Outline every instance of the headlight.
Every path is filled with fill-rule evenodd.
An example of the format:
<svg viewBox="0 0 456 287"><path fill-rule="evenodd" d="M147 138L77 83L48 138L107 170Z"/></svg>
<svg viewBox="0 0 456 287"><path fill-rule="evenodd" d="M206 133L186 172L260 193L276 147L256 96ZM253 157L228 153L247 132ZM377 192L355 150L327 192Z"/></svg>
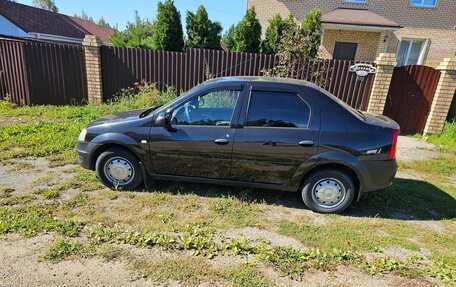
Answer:
<svg viewBox="0 0 456 287"><path fill-rule="evenodd" d="M78 141L83 142L84 142L86 137L87 132L88 131L84 128L81 132L78 138Z"/></svg>

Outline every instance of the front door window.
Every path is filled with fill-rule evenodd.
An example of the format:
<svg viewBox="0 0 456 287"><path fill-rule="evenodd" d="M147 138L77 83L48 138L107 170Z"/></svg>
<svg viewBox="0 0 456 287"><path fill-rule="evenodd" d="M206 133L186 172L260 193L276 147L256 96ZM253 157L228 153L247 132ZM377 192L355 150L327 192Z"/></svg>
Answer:
<svg viewBox="0 0 456 287"><path fill-rule="evenodd" d="M418 39L405 39L400 42L399 49L397 56L397 65L400 66L411 65L415 65L419 63L419 59L421 54L422 48L424 44L424 40Z"/></svg>

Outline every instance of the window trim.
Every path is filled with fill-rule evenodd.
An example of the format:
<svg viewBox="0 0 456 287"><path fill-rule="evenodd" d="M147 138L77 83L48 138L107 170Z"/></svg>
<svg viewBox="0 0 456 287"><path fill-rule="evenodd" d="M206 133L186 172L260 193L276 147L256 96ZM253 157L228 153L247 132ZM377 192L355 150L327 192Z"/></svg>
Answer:
<svg viewBox="0 0 456 287"><path fill-rule="evenodd" d="M302 130L309 130L313 112L312 108L305 99L303 99L299 93L292 91L285 91L263 90L250 90L248 97L247 108L246 106L245 116L243 124L242 123L243 128L250 128L271 129ZM247 126L246 123L247 122L250 105L253 91L254 92L263 93L271 93L292 94L296 96L308 106L309 110L309 116L306 127L273 127L251 126Z"/></svg>
<svg viewBox="0 0 456 287"><path fill-rule="evenodd" d="M347 3L363 4L366 4L368 0L342 0L342 2Z"/></svg>
<svg viewBox="0 0 456 287"><path fill-rule="evenodd" d="M242 95L243 89L235 89L228 87L219 87L211 89L202 91L177 104L173 107L171 112L174 113L175 110L182 105L184 105L196 98L205 96L213 92L222 91L235 91L239 92L239 94L237 98L235 106L233 107L233 111L231 115L230 123L231 124L227 126L205 125L181 125L177 124L172 126L177 127L198 127L219 128L232 128L235 117L236 110L240 104L240 100Z"/></svg>
<svg viewBox="0 0 456 287"><path fill-rule="evenodd" d="M435 8L437 5L437 0L435 0L435 1L434 5L428 5L424 4L424 0L420 0L421 2L422 3L418 4L413 3L413 0L410 0L411 6L414 7L418 7L431 8Z"/></svg>
<svg viewBox="0 0 456 287"><path fill-rule="evenodd" d="M396 53L398 59L399 55L399 53L402 41L408 41L409 43L407 49L406 55L404 60L404 64L401 66L414 65L420 65L425 47L426 43L426 39L416 38L401 38L398 45ZM422 41L422 44L420 50L418 59L416 64L409 64L407 63L409 59L412 46L414 41Z"/></svg>

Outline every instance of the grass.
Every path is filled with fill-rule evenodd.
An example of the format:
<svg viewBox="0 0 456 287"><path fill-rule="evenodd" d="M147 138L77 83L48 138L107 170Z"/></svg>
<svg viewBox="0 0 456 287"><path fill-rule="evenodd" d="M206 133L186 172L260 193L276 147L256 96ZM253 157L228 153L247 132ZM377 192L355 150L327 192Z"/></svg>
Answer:
<svg viewBox="0 0 456 287"><path fill-rule="evenodd" d="M456 153L456 122L446 122L443 131L440 135L431 135L428 139L428 141L433 143L441 147L443 151L452 153Z"/></svg>
<svg viewBox="0 0 456 287"><path fill-rule="evenodd" d="M81 130L90 122L104 115L117 112L141 108L149 107L168 100L172 93L166 94L166 98L162 97L159 92L152 87L148 87L135 96L129 94L107 104L97 105L93 104L84 106L61 106L57 107L39 106L16 107L6 101L0 101L0 151L0 161L3 161L14 158L35 157L46 157L61 164L76 162L76 156L74 152L76 141ZM22 124L14 124L13 118L20 118L26 123Z"/></svg>
<svg viewBox="0 0 456 287"><path fill-rule="evenodd" d="M54 244L50 246L49 250L44 254L44 258L52 262L53 263L58 263L58 262L67 258L72 255L76 255L81 249L81 245L73 241L69 240L66 240L62 239L64 240L59 240L54 243Z"/></svg>

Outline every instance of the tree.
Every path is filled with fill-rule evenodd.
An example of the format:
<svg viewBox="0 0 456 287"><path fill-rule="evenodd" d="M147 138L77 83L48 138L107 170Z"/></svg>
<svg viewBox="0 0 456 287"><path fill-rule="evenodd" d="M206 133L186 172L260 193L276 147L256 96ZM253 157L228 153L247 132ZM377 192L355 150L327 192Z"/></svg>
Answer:
<svg viewBox="0 0 456 287"><path fill-rule="evenodd" d="M103 17L101 17L98 22L97 25L108 28L111 28L108 22L107 23Z"/></svg>
<svg viewBox="0 0 456 287"><path fill-rule="evenodd" d="M310 57L316 57L318 53L321 42L321 11L317 9L313 9L307 14L303 20L302 25L303 32L306 37L308 37L308 41L309 41L307 49L307 55Z"/></svg>
<svg viewBox="0 0 456 287"><path fill-rule="evenodd" d="M261 48L262 53L272 54L276 54L278 51L278 46L283 33L283 30L286 24L286 20L284 19L278 13L268 20L269 25L266 31L265 38L262 43Z"/></svg>
<svg viewBox="0 0 456 287"><path fill-rule="evenodd" d="M230 49L235 46L234 37L234 35L236 28L234 24L229 27L229 28L225 33L222 38L223 43Z"/></svg>
<svg viewBox="0 0 456 287"><path fill-rule="evenodd" d="M137 11L135 11L135 22L128 22L125 31L120 31L116 28L114 34L110 39L111 43L115 46L121 47L140 48L153 49L152 38L154 34L154 25L150 21L141 19Z"/></svg>
<svg viewBox="0 0 456 287"><path fill-rule="evenodd" d="M306 61L301 61L309 56L307 55L308 47L308 37L304 35L303 31L295 22L292 17L289 17L284 27L282 36L279 43L278 48L279 61L275 69L275 76L284 77L289 77L295 75L298 68L299 70L298 64Z"/></svg>
<svg viewBox="0 0 456 287"><path fill-rule="evenodd" d="M33 0L33 5L36 7L47 10L53 12L58 12L58 8L55 4L54 0Z"/></svg>
<svg viewBox="0 0 456 287"><path fill-rule="evenodd" d="M155 50L178 51L182 51L184 46L183 31L181 22L180 13L176 8L172 0L165 0L165 3L158 2L157 14L157 18L154 25L154 33L152 39L152 45Z"/></svg>
<svg viewBox="0 0 456 287"><path fill-rule="evenodd" d="M83 9L81 13L81 15L74 14L76 15L73 16L84 20L86 20L94 23L94 19L87 14L84 9Z"/></svg>
<svg viewBox="0 0 456 287"><path fill-rule="evenodd" d="M244 17L237 25L233 33L228 37L232 37L226 44L230 51L239 52L245 52L256 53L260 51L261 37L261 26L256 16L255 8L253 7L248 9Z"/></svg>
<svg viewBox="0 0 456 287"><path fill-rule="evenodd" d="M187 36L186 47L194 48L220 49L220 44L222 27L219 22L213 22L208 18L208 14L206 10L203 5L198 7L196 14L189 11L187 11L186 19L187 25Z"/></svg>

